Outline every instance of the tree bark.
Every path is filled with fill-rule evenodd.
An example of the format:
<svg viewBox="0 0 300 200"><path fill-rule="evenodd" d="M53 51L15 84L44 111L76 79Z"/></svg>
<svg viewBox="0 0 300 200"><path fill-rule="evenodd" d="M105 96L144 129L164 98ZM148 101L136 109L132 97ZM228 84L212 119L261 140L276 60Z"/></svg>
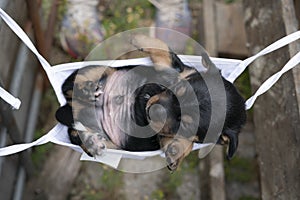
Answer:
<svg viewBox="0 0 300 200"><path fill-rule="evenodd" d="M300 199L300 172L299 168L300 164L300 136L299 132L300 128L299 110L296 89L294 88L299 88L299 82L297 76L293 75L293 72L289 72L282 77L269 91L258 99L254 106L254 118L256 141L256 147L260 171L262 199ZM261 1L244 0L244 5L246 32L251 55L255 53L284 36L288 33L285 17L283 1L259 0ZM288 46L259 59L250 66L251 84L254 92L261 83L274 73L281 69L290 58L290 52Z"/></svg>

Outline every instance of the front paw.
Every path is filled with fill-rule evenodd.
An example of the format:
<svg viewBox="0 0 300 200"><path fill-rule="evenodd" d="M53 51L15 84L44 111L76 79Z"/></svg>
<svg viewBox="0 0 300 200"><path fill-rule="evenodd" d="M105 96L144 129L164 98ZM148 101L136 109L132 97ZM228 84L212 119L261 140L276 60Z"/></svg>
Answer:
<svg viewBox="0 0 300 200"><path fill-rule="evenodd" d="M86 81L84 82L75 84L75 88L74 86L75 91L74 96L75 94L75 99L80 99L81 101L88 102L93 102L97 100L102 93L103 95L103 89L101 85L92 81Z"/></svg>
<svg viewBox="0 0 300 200"><path fill-rule="evenodd" d="M104 136L103 134L99 133L92 132L86 128L83 124L79 122L75 122L73 128L76 129L77 134L79 137L81 141L80 147L90 156L93 157L102 155L103 152L106 148L106 144L107 140Z"/></svg>
<svg viewBox="0 0 300 200"><path fill-rule="evenodd" d="M105 150L106 148L105 142L105 138L100 135L96 134L97 133L93 133L85 137L83 144L82 142L82 147L85 152L90 156L92 157L101 156Z"/></svg>

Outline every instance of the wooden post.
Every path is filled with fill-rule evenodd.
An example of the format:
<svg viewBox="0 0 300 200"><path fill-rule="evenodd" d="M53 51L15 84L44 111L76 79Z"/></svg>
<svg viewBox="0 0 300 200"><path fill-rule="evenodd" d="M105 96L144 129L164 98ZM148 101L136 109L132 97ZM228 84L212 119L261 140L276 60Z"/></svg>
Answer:
<svg viewBox="0 0 300 200"><path fill-rule="evenodd" d="M223 148L219 146L215 146L213 150L209 154L206 158L201 161L200 168L201 173L200 176L201 179L200 186L201 199L222 200L226 200L225 187L224 171L223 160ZM213 0L204 0L203 3L204 39L205 47L209 54L209 56L217 56L217 35L216 22L215 1Z"/></svg>
<svg viewBox="0 0 300 200"><path fill-rule="evenodd" d="M261 182L262 199L300 199L300 172L299 168L300 164L300 134L299 103L297 97L296 88L299 88L299 82L295 82L298 79L292 71L285 75L265 94L258 99L254 106L254 120L256 140L256 145ZM251 54L255 54L260 50L275 41L288 34L296 24L288 25L287 15L290 14L290 19L295 21L294 16L293 1L276 1L262 0L258 1L248 0L244 0L244 5L246 32L249 46ZM251 83L254 90L268 77L279 70L290 58L292 50L286 47L272 53L258 60L250 66ZM294 71L299 72L299 68Z"/></svg>

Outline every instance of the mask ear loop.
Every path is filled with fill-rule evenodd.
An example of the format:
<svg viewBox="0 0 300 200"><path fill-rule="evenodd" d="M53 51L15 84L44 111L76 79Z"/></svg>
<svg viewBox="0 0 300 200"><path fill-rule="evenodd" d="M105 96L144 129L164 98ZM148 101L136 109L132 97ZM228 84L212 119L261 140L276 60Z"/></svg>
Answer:
<svg viewBox="0 0 300 200"><path fill-rule="evenodd" d="M9 104L14 108L12 109L19 109L21 104L21 101L17 98L12 95L4 89L1 86L0 88L0 97Z"/></svg>
<svg viewBox="0 0 300 200"><path fill-rule="evenodd" d="M263 94L273 86L279 79L282 75L299 64L300 62L300 53L299 51L296 55L291 58L281 70L270 77L261 85L254 95L249 98L246 102L246 110L250 109L253 105L255 101L257 98L258 97Z"/></svg>
<svg viewBox="0 0 300 200"><path fill-rule="evenodd" d="M39 61L43 67L47 74L50 70L51 72L51 66L46 60L37 50L29 38L26 34L13 19L0 8L0 15L1 17L11 29L26 45L37 57Z"/></svg>
<svg viewBox="0 0 300 200"><path fill-rule="evenodd" d="M37 57L39 61L42 65L47 74L50 73L51 69L51 67L50 65L39 53L29 38L26 34L18 25L15 21L0 8L0 15L3 20L11 29L26 45ZM19 109L20 105L21 105L21 101L13 96L8 92L1 87L0 88L0 97L5 101L11 105L14 109Z"/></svg>
<svg viewBox="0 0 300 200"><path fill-rule="evenodd" d="M248 66L250 64L259 57L260 57L267 54L272 52L297 40L300 39L300 31L297 31L280 39L268 46L255 55L248 58L241 62L239 66L234 69L228 77L227 80L233 83Z"/></svg>
<svg viewBox="0 0 300 200"><path fill-rule="evenodd" d="M255 55L244 60L234 69L226 79L231 82L235 81L237 77L239 77L241 73L243 73L246 68L257 58L272 52L297 40L300 38L300 31L297 31L293 33L284 37L268 46ZM279 79L282 75L288 71L296 66L300 62L300 58L299 51L296 55L291 58L281 70L270 77L260 86L253 96L252 96L248 99L247 100L245 104L245 109L248 110L253 106L257 98L271 88Z"/></svg>

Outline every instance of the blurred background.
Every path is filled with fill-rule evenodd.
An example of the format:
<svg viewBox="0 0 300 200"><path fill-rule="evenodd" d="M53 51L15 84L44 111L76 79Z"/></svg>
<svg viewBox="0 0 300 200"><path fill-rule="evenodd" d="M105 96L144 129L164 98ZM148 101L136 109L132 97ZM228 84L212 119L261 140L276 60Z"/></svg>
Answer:
<svg viewBox="0 0 300 200"><path fill-rule="evenodd" d="M254 107L248 113L248 121L240 136L239 148L235 157L229 161L224 158L226 148L218 146L205 159L199 160L196 152L192 152L177 171L171 174L167 169L141 174L133 174L121 172L99 163L79 161L80 154L68 148L52 144L45 144L15 155L0 158L0 200L12 199L39 200L69 200L134 199L142 200L153 199L162 200L166 199L237 200L278 199L300 199L300 133L299 104L300 98L300 72L299 67L282 77L278 83L266 94L259 98ZM258 1L242 0L133 0L126 1L116 0L1 0L0 5L24 30L34 42L39 51L52 65L83 60L98 43L117 33L135 28L152 26L172 29L186 34L204 46L211 56L228 58L245 59L284 36L299 29L300 0L262 0ZM22 100L21 110L13 110L0 99L0 147L18 143L31 142L48 132L57 122L54 116L59 104L45 74L35 57L5 24L0 19L0 85ZM244 97L248 99L264 80L277 71L295 54L300 51L300 45L298 41L256 61L240 77L235 83ZM150 35L175 44L177 49L184 49L184 53L192 55L195 51L194 46L185 41L179 41L169 36L163 31L153 31Z"/></svg>

